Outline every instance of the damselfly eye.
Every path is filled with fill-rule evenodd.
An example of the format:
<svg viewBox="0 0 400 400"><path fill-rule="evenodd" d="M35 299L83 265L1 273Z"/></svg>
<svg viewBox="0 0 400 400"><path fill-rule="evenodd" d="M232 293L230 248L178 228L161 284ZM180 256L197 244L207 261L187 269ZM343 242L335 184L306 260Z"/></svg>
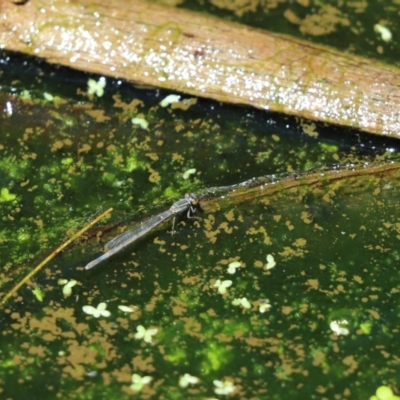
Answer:
<svg viewBox="0 0 400 400"><path fill-rule="evenodd" d="M191 204L195 205L198 204L199 201L196 195L192 193L187 193L186 195L185 193L185 197Z"/></svg>

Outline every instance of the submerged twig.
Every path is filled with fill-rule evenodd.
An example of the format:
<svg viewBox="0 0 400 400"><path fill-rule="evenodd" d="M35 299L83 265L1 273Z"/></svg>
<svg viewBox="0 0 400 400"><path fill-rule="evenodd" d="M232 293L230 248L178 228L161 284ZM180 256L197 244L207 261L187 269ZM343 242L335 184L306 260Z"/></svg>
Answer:
<svg viewBox="0 0 400 400"><path fill-rule="evenodd" d="M114 209L110 208L104 212L88 224L82 229L61 245L55 250L44 260L28 274L16 285L5 295L1 301L3 305L11 296L17 292L20 287L21 287L33 276L45 265L50 261L65 248L72 242L81 236L90 228L112 211Z"/></svg>
<svg viewBox="0 0 400 400"><path fill-rule="evenodd" d="M326 185L331 185L329 191L333 194L339 187L346 191L352 191L360 189L360 179L367 178L367 183L380 191L379 186L385 178L400 180L400 162L390 162L392 163L342 166L335 166L329 169L322 169L307 171L303 173L294 173L264 176L251 179L235 185L215 187L202 190L195 195L191 194L193 198L198 199L200 209L204 212L211 213L227 207L273 195L279 192L293 189L322 187ZM89 269L121 250L141 237L158 226L169 217L176 214L169 209L152 217L142 225L119 235L106 245L107 252L87 265L85 269ZM177 212L186 211L191 204L180 200L171 207L182 202L183 208L178 207Z"/></svg>
<svg viewBox="0 0 400 400"><path fill-rule="evenodd" d="M220 209L227 204L237 204L272 195L281 191L303 187L321 186L351 179L359 179L365 177L371 177L369 184L377 186L380 180L386 177L395 177L400 180L400 161L380 164L370 164L358 166L353 165L349 166L339 166L328 169L324 169L314 170L302 173L292 173L288 174L264 176L248 180L239 184L229 186L210 188L203 191L199 194L201 209L206 212L213 212ZM352 186L348 185L349 191Z"/></svg>

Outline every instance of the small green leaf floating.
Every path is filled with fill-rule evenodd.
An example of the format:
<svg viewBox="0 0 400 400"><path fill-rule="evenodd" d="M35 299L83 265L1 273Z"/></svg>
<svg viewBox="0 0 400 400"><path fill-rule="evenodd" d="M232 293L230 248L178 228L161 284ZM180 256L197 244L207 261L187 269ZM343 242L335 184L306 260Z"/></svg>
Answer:
<svg viewBox="0 0 400 400"><path fill-rule="evenodd" d="M37 299L42 302L44 298L45 295L43 290L39 287L37 287L33 289L32 292Z"/></svg>
<svg viewBox="0 0 400 400"><path fill-rule="evenodd" d="M88 94L95 94L99 97L103 96L104 92L104 89L106 85L106 80L104 77L100 77L99 81L96 82L94 79L89 79L87 83L88 85Z"/></svg>
<svg viewBox="0 0 400 400"><path fill-rule="evenodd" d="M16 195L10 193L8 189L6 188L2 188L0 192L0 202L8 202L12 201L16 199Z"/></svg>

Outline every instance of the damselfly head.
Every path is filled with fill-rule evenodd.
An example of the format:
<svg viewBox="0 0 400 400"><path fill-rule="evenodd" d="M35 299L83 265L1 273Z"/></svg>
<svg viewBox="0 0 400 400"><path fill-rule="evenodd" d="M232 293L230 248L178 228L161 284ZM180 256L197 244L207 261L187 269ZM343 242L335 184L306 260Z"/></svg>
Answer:
<svg viewBox="0 0 400 400"><path fill-rule="evenodd" d="M186 195L185 193L185 198L189 201L191 205L197 205L199 202L199 200L195 194L191 193L187 193Z"/></svg>

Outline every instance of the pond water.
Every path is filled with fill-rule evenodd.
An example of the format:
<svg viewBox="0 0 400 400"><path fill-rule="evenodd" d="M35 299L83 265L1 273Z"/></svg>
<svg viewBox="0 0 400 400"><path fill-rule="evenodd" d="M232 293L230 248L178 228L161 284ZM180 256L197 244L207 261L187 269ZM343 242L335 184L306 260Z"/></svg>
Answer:
<svg viewBox="0 0 400 400"><path fill-rule="evenodd" d="M182 95L178 102L162 107L159 102L171 93L134 88L128 83L107 78L103 96L89 93L89 78L101 83L101 79L6 53L2 59L0 103L5 105L1 115L0 154L0 260L0 294L2 298L50 252L108 207L115 208L111 215L57 256L1 307L2 339L0 343L0 392L3 399L126 399L132 397L178 399L232 398L259 399L314 398L320 399L369 398L382 384L399 393L399 244L400 240L398 142L246 108L233 107ZM190 191L201 196L197 219L180 221L173 235L168 222L123 252L88 272L83 266L101 254L106 241L166 208ZM247 181L265 176L269 184ZM392 166L392 170L378 170L380 166ZM332 171L341 177L331 180ZM348 177L343 171L356 171Z"/></svg>

